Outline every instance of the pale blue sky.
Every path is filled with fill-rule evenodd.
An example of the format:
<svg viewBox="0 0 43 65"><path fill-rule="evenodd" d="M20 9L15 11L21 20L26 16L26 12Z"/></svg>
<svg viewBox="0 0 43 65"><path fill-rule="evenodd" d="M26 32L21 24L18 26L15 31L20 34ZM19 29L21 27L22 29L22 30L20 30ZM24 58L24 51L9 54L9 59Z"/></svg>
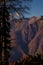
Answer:
<svg viewBox="0 0 43 65"><path fill-rule="evenodd" d="M31 4L31 10L30 11L31 15L28 16L39 16L43 15L43 0L33 0Z"/></svg>

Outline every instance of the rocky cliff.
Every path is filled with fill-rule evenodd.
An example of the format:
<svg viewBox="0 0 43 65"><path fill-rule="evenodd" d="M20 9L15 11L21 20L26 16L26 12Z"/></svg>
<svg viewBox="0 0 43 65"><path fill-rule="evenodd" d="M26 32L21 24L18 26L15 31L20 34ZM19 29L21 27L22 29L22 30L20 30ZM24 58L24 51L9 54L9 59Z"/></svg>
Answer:
<svg viewBox="0 0 43 65"><path fill-rule="evenodd" d="M43 54L43 16L37 17L33 16L35 17L33 17L26 19L21 19L19 20L15 19L11 21L11 33L10 31L11 37L11 42L12 50L10 52L10 61L14 61L19 60L23 57L26 57L24 56L31 54L29 55L34 55L38 53L41 54Z"/></svg>

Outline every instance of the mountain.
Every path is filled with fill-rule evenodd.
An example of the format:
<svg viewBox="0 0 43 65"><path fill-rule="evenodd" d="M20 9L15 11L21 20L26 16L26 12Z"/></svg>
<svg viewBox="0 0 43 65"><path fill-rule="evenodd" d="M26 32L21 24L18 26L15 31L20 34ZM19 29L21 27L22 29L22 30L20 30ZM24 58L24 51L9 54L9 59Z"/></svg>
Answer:
<svg viewBox="0 0 43 65"><path fill-rule="evenodd" d="M14 61L20 60L22 58L26 57L28 55L34 55L38 53L41 54L43 54L43 16L37 17L34 16L30 18L18 19L14 19L10 21L11 23L11 33L10 31L11 38L11 42L12 50L10 51L10 55L9 62Z"/></svg>

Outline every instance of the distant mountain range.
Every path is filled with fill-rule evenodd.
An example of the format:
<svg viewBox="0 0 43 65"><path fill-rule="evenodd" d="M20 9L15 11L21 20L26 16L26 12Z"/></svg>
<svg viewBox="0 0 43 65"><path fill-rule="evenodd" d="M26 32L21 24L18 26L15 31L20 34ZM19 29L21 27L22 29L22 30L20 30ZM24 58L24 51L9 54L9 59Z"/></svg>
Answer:
<svg viewBox="0 0 43 65"><path fill-rule="evenodd" d="M43 54L43 16L37 17L34 16L30 18L18 19L13 19L11 22L11 33L10 31L11 37L11 42L12 50L10 52L10 57L9 61L12 62L10 61L15 61L19 60L27 55L34 55L38 53L41 54Z"/></svg>

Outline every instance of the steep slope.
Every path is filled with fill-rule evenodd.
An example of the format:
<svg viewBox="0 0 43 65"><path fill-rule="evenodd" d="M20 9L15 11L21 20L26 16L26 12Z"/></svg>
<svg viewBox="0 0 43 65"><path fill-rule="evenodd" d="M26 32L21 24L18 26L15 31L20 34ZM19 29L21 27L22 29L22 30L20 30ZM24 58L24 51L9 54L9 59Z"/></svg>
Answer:
<svg viewBox="0 0 43 65"><path fill-rule="evenodd" d="M32 38L32 39L28 46L29 46L29 52L30 54L41 53L39 52L43 53L43 48L42 50L43 46L43 20L41 18L36 21L36 22L38 26L38 30L34 38ZM35 27L34 26L34 28L35 28Z"/></svg>
<svg viewBox="0 0 43 65"><path fill-rule="evenodd" d="M10 55L11 55L9 60L12 61L14 61L18 60L23 57L24 57L29 54L33 55L37 53L41 53L42 55L43 51L43 17L32 17L28 19L17 20L15 19L11 21L11 33L10 31L11 37L11 43L12 49L10 53ZM13 53L14 51L14 55ZM15 48L16 48L16 49L15 50ZM12 51L13 51L13 52L12 53ZM16 53L16 51L17 51L17 52ZM16 55L18 56L15 56ZM14 56L14 59L13 58ZM16 57L16 60L15 59ZM13 59L13 60L12 60L12 59Z"/></svg>

